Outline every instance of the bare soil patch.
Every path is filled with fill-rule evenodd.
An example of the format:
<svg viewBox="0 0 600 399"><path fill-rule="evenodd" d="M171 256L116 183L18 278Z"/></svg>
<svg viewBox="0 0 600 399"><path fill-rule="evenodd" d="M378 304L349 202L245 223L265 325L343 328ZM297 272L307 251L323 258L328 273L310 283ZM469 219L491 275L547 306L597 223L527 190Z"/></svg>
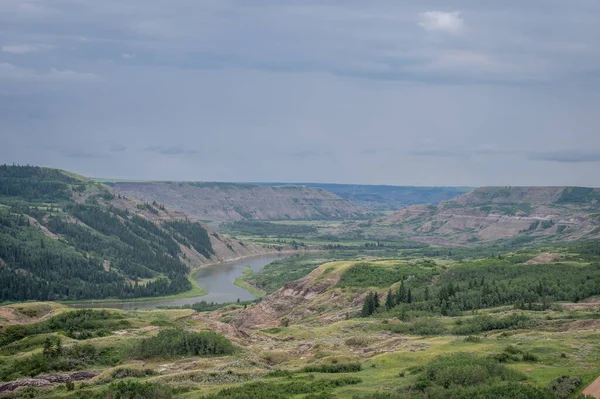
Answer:
<svg viewBox="0 0 600 399"><path fill-rule="evenodd" d="M551 253L543 253L524 263L529 264L547 264L555 262L559 260L560 259L560 255Z"/></svg>
<svg viewBox="0 0 600 399"><path fill-rule="evenodd" d="M599 377L589 385L583 390L583 394L588 395L589 395L595 398L600 399L600 377Z"/></svg>

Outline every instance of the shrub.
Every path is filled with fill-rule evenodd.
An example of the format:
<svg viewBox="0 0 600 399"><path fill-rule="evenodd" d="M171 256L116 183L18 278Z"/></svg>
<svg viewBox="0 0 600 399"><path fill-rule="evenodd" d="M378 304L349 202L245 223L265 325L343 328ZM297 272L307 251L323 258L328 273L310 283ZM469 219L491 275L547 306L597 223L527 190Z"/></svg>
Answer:
<svg viewBox="0 0 600 399"><path fill-rule="evenodd" d="M290 397L300 395L308 395L304 397L316 397L311 395L318 395L317 398L331 398L329 392L333 389L362 382L361 378L351 377L345 377L341 378L328 380L317 380L295 379L291 381L283 383L276 383L254 382L235 387L223 389L216 394L206 396L205 399L220 399L224 398L235 399L246 399L250 398L271 399L277 399Z"/></svg>
<svg viewBox="0 0 600 399"><path fill-rule="evenodd" d="M345 345L352 347L366 347L371 343L370 339L364 336L354 336L356 337L351 337L345 340Z"/></svg>
<svg viewBox="0 0 600 399"><path fill-rule="evenodd" d="M157 336L144 339L134 348L133 356L144 359L158 357L167 358L179 356L203 356L226 355L232 354L235 348L228 339L222 335L212 332L191 332L180 329L161 330Z"/></svg>
<svg viewBox="0 0 600 399"><path fill-rule="evenodd" d="M154 370L150 369L146 369L124 368L119 368L112 371L111 376L112 379L136 378L142 378L158 374Z"/></svg>
<svg viewBox="0 0 600 399"><path fill-rule="evenodd" d="M357 372L361 371L361 365L358 363L339 363L329 365L325 364L319 365L313 365L305 366L302 370L303 372L308 373L314 372L321 373L342 373Z"/></svg>
<svg viewBox="0 0 600 399"><path fill-rule="evenodd" d="M553 392L559 399L568 398L572 394L577 391L583 380L579 377L573 376L561 376L551 381L548 386L549 390Z"/></svg>
<svg viewBox="0 0 600 399"><path fill-rule="evenodd" d="M422 387L426 387L430 385L437 385L447 389L451 386L468 386L483 383L493 378L505 381L520 381L525 379L524 375L505 366L492 359L488 358L477 357L466 353L457 353L452 355L441 356L427 364L425 368L424 373L419 379L418 384Z"/></svg>
<svg viewBox="0 0 600 399"><path fill-rule="evenodd" d="M531 327L532 321L529 317L523 314L515 314L500 318L494 318L488 315L477 316L466 320L463 320L461 324L454 326L452 333L459 335L475 334L487 331L506 329L518 329Z"/></svg>

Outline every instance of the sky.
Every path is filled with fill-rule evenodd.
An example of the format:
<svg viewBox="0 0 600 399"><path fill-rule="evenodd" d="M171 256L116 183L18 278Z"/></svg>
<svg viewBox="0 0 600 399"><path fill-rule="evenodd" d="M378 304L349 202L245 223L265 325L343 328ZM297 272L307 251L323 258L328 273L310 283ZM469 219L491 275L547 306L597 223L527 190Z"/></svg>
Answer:
<svg viewBox="0 0 600 399"><path fill-rule="evenodd" d="M600 2L596 0L446 0L442 1L360 0L0 0L0 162L58 167L92 177L159 180L320 182L407 185L515 186L520 185L600 185Z"/></svg>

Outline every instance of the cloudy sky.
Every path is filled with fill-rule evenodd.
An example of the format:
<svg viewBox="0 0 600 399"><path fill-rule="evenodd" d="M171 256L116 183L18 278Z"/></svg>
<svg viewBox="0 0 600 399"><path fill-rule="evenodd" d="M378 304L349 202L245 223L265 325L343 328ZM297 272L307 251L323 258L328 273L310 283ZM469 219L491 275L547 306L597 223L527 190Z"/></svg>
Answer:
<svg viewBox="0 0 600 399"><path fill-rule="evenodd" d="M413 185L600 185L600 2L596 0L445 0L441 1L359 0L0 0L0 162L53 166L96 177L220 181L300 181Z"/></svg>

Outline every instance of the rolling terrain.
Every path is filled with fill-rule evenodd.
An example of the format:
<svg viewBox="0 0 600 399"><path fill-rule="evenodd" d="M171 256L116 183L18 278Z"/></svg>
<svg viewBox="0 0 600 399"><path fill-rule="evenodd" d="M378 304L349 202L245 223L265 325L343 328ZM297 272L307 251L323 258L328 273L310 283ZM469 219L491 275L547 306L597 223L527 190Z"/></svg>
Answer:
<svg viewBox="0 0 600 399"><path fill-rule="evenodd" d="M148 311L76 310L52 303L14 304L0 307L0 384L0 397L78 398L200 398L213 399L236 398L273 399L278 398L447 399L451 398L522 399L583 399L581 392L600 394L592 383L599 372L600 350L597 345L599 280L597 243L568 247L552 247L552 255L535 250L506 253L501 256L454 261L445 256L430 258L414 255L392 259L357 258L343 261L325 261L306 276L290 282L257 303L232 303L213 309L164 309ZM554 284L569 269L573 271L569 280Z"/></svg>
<svg viewBox="0 0 600 399"><path fill-rule="evenodd" d="M366 238L395 239L402 237L418 241L443 245L477 245L496 241L517 240L523 243L534 241L563 241L596 238L600 236L600 189L577 187L483 187L451 200L443 202L436 206L426 205L416 205L402 209L384 218L375 219L363 228L362 232Z"/></svg>
<svg viewBox="0 0 600 399"><path fill-rule="evenodd" d="M449 200L472 190L472 188L464 187L431 187L376 185L344 184L310 183L256 183L260 185L277 186L298 186L315 187L323 189L351 202L352 203L369 211L395 211L401 208L418 204L427 204L436 205L443 201Z"/></svg>
<svg viewBox="0 0 600 399"><path fill-rule="evenodd" d="M246 220L300 220L323 219L349 219L365 217L366 212L355 205L331 193L319 188L291 186L271 187L237 183L158 182L133 183L117 182L109 184L117 193L150 202L155 201L162 203L172 209L183 212L192 219L215 222Z"/></svg>
<svg viewBox="0 0 600 399"><path fill-rule="evenodd" d="M170 210L158 203L147 203L115 194L109 187L60 170L26 166L6 166L0 166L0 300L68 300L112 298L134 298L176 294L193 289L193 285L187 276L190 269L205 264L262 253L268 250L235 240L213 231L199 222L190 222L184 214Z"/></svg>

